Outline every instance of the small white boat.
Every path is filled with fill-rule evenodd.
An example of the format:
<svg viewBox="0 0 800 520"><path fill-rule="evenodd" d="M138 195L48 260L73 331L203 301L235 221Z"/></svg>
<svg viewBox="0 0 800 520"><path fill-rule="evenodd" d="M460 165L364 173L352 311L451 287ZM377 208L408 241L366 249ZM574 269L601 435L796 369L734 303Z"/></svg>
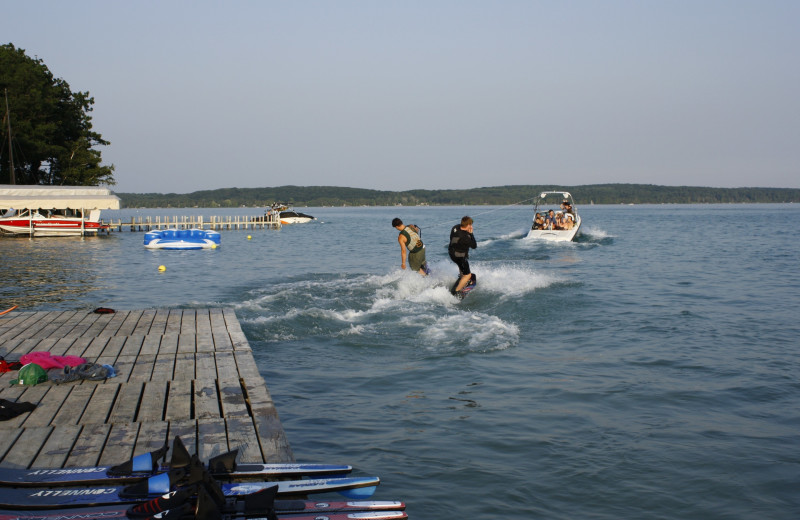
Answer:
<svg viewBox="0 0 800 520"><path fill-rule="evenodd" d="M573 241L579 233L581 223L581 219L577 212L572 196L569 192L561 191L547 191L540 194L535 201L533 221L531 228L526 238L533 238L554 241Z"/></svg>
<svg viewBox="0 0 800 520"><path fill-rule="evenodd" d="M221 237L219 232L211 230L193 229L184 230L172 229L148 231L144 238L144 246L149 249L183 250L212 249L218 247L221 243Z"/></svg>
<svg viewBox="0 0 800 520"><path fill-rule="evenodd" d="M280 220L281 224L291 224L306 223L310 221L316 219L312 216L292 210L280 211Z"/></svg>

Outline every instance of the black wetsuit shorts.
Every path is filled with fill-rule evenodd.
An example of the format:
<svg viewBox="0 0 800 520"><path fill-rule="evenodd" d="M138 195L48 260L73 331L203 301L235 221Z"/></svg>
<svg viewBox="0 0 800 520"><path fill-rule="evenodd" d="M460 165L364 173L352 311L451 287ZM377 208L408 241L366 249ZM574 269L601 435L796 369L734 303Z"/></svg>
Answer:
<svg viewBox="0 0 800 520"><path fill-rule="evenodd" d="M468 260L468 257L464 256L465 257L457 257L450 253L449 255L452 261L458 265L459 271L462 276L471 274L470 268Z"/></svg>

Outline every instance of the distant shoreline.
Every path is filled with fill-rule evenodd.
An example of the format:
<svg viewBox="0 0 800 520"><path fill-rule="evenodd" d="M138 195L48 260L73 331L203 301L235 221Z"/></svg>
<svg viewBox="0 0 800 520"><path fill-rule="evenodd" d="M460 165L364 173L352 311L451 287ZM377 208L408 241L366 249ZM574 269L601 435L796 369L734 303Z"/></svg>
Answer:
<svg viewBox="0 0 800 520"><path fill-rule="evenodd" d="M116 193L125 208L260 207L276 202L306 207L370 206L447 206L506 205L532 202L541 191L561 190L570 192L578 205L603 204L697 204L730 203L800 203L800 188L722 188L675 186L661 186L641 184L599 184L595 185L569 186L515 185L455 190L411 190L399 192L328 186L286 186L263 188L226 188L181 194L169 193Z"/></svg>

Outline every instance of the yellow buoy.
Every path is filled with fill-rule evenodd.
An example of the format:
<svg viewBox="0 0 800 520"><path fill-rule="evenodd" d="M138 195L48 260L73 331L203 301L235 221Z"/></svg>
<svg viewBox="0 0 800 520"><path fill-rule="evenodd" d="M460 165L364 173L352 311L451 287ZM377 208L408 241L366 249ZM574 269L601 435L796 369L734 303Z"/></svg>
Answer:
<svg viewBox="0 0 800 520"><path fill-rule="evenodd" d="M216 249L217 247L217 245L216 244L212 244L211 247L211 249Z"/></svg>
<svg viewBox="0 0 800 520"><path fill-rule="evenodd" d="M158 267L158 271L161 272L165 271L166 269L167 268L163 265L161 265Z"/></svg>
<svg viewBox="0 0 800 520"><path fill-rule="evenodd" d="M251 235L248 235L247 238L247 240L251 240L252 236L251 238Z"/></svg>

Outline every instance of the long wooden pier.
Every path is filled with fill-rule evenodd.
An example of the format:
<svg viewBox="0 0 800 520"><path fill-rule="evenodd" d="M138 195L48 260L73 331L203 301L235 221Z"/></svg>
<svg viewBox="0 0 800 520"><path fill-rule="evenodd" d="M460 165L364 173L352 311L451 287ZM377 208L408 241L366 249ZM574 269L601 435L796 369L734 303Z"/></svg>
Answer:
<svg viewBox="0 0 800 520"><path fill-rule="evenodd" d="M264 462L292 462L294 458L273 402L233 310L229 309L158 309L99 314L84 311L14 312L0 317L0 356L11 362L33 351L45 351L55 355L76 355L94 363L114 365L118 376L100 382L84 380L57 385L49 381L35 386L10 385L19 372L0 373L0 398L10 401L34 403L36 409L0 423L0 467L67 467L118 464L136 455L159 448L178 434L192 453L196 450L202 460L238 447L241 461Z"/></svg>
<svg viewBox="0 0 800 520"><path fill-rule="evenodd" d="M108 221L110 231L146 231L166 229L170 228L177 229L189 229L193 228L200 229L222 230L259 229L279 229L283 226L277 212L256 217L248 216L227 216L223 217L213 216L206 218L202 216L162 216L132 217L130 221L124 222L120 219Z"/></svg>

